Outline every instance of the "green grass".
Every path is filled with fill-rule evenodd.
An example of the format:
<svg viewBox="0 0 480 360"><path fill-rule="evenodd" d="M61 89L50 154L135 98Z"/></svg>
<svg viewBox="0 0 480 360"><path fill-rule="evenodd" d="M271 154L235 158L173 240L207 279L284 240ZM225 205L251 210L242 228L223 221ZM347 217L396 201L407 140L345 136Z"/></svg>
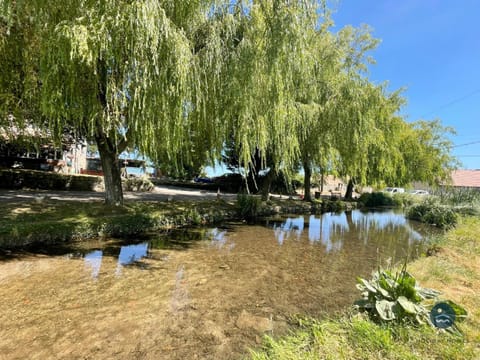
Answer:
<svg viewBox="0 0 480 360"><path fill-rule="evenodd" d="M44 200L40 202L24 203L12 203L0 205L0 248L11 248L20 247L35 243L44 243L53 244L72 240L99 237L126 237L179 226L199 225L213 223L232 218L236 215L234 205L221 201L213 202L199 202L194 204L185 202L130 202L122 207L107 206L100 202L89 202L91 203Z"/></svg>
<svg viewBox="0 0 480 360"><path fill-rule="evenodd" d="M462 337L445 332L441 333L427 326L417 327L402 325L379 325L360 315L350 315L338 319L317 321L312 319L295 323L295 331L290 335L279 339L265 338L263 348L252 352L251 359L261 360L354 359L447 359L476 359L473 347L465 345Z"/></svg>

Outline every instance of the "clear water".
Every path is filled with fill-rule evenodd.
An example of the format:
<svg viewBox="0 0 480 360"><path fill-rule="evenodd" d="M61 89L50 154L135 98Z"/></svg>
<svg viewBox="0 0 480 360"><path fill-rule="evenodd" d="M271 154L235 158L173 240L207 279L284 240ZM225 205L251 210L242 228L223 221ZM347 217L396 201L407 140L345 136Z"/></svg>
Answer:
<svg viewBox="0 0 480 360"><path fill-rule="evenodd" d="M194 359L235 359L244 356L248 348L256 346L264 333L279 335L287 331L289 317L296 314L322 317L344 309L359 296L354 284L357 276L368 276L377 266L401 261L415 256L421 248L423 229L393 211L369 213L355 211L348 213L272 218L256 225L231 224L224 227L171 232L149 239L120 243L113 240L81 243L60 252L46 249L30 254L22 254L0 262L0 295L3 305L0 315L0 354L9 359L37 358Z"/></svg>

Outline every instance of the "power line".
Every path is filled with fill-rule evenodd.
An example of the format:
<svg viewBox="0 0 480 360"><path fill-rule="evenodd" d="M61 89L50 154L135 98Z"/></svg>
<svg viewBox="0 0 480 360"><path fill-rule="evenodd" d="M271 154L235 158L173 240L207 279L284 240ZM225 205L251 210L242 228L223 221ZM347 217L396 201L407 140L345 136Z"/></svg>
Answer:
<svg viewBox="0 0 480 360"><path fill-rule="evenodd" d="M452 146L453 148L466 146L474 144L480 143L480 140L476 141L475 141L467 143L456 145Z"/></svg>
<svg viewBox="0 0 480 360"><path fill-rule="evenodd" d="M480 155L454 155L457 157L470 157L474 158L479 157L480 159Z"/></svg>
<svg viewBox="0 0 480 360"><path fill-rule="evenodd" d="M461 97L442 105L435 110L431 111L427 113L422 116L424 118L440 110L442 110L453 105L466 99L478 93L480 93L480 89L477 89L472 92L465 95Z"/></svg>

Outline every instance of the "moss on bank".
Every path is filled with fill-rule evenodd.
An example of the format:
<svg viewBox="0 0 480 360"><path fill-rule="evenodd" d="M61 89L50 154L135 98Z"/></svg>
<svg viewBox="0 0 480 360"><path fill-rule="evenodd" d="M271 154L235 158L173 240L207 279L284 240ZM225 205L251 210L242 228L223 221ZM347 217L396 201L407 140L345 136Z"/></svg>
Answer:
<svg viewBox="0 0 480 360"><path fill-rule="evenodd" d="M460 218L459 225L435 241L435 256L424 256L409 264L408 269L417 279L422 286L436 289L442 291L444 299L450 299L466 308L468 312L467 320L456 324L463 335L453 334L426 326L414 326L403 324L377 324L362 315L347 312L342 316L334 319L320 320L306 319L292 321L293 329L291 335L278 339L266 337L262 348L252 352L251 358L256 360L307 359L480 359L480 299L478 295L480 291L480 240L477 235L480 227L480 218L476 217Z"/></svg>

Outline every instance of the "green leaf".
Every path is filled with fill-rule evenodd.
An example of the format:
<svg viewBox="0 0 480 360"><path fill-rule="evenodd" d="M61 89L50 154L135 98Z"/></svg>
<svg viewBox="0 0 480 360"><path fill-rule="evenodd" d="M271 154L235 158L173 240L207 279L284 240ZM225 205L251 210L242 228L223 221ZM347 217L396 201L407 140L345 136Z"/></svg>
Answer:
<svg viewBox="0 0 480 360"><path fill-rule="evenodd" d="M392 294L387 290L381 286L381 284L379 284L379 286L377 288L378 292L385 298L392 300L393 298Z"/></svg>
<svg viewBox="0 0 480 360"><path fill-rule="evenodd" d="M417 294L423 298L424 299L434 299L441 295L441 292L433 289L426 288L416 287Z"/></svg>
<svg viewBox="0 0 480 360"><path fill-rule="evenodd" d="M406 297L402 296L400 296L397 300L398 304L402 307L405 312L411 314L416 314L418 309L417 308L413 302L409 301Z"/></svg>
<svg viewBox="0 0 480 360"><path fill-rule="evenodd" d="M376 302L375 307L377 311L377 312L382 320L390 321L395 319L394 307L396 303L396 302L385 300L380 300Z"/></svg>
<svg viewBox="0 0 480 360"><path fill-rule="evenodd" d="M365 288L369 291L373 293L377 293L377 288L375 287L373 282L369 282L369 281L362 278L358 278L358 282L359 281L361 285L365 286Z"/></svg>

